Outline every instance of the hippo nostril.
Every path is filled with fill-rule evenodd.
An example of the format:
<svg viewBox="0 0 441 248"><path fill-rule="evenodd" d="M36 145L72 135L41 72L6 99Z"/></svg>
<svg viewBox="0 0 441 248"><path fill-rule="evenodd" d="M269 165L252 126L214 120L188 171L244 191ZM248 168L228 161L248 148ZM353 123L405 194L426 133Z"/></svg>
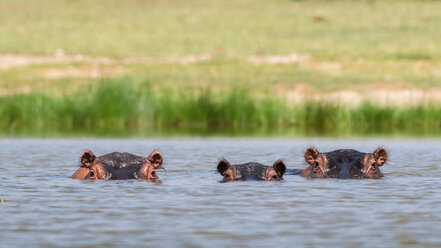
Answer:
<svg viewBox="0 0 441 248"><path fill-rule="evenodd" d="M153 171L151 172L151 176L155 178L156 177L156 173L157 172Z"/></svg>
<svg viewBox="0 0 441 248"><path fill-rule="evenodd" d="M94 171L90 171L89 174L89 178L92 179L93 179L95 175Z"/></svg>
<svg viewBox="0 0 441 248"><path fill-rule="evenodd" d="M319 163L317 162L315 162L313 168L313 170L317 170L319 167Z"/></svg>

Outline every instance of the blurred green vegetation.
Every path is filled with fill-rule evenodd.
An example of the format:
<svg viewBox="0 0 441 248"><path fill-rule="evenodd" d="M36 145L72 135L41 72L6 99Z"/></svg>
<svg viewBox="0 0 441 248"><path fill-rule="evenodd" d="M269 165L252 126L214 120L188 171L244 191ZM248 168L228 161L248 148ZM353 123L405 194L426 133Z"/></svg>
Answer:
<svg viewBox="0 0 441 248"><path fill-rule="evenodd" d="M64 134L77 132L130 135L129 129L135 134L155 132L172 133L178 128L185 133L272 134L351 134L397 133L431 134L440 132L441 71L441 1L393 0L382 1L376 0L232 0L228 1L206 0L135 0L131 1L111 0L0 0L0 116L0 132L6 134L60 132ZM343 96L348 92L352 94L348 99L327 98L332 95ZM384 102L380 93L393 96L391 102ZM412 92L419 97L416 103L412 102Z"/></svg>
<svg viewBox="0 0 441 248"><path fill-rule="evenodd" d="M202 129L201 133L210 129L219 130L224 128L229 132L252 130L295 129L317 134L331 133L343 130L362 133L375 131L381 133L396 130L418 134L441 128L441 106L431 104L403 107L391 107L375 105L369 102L364 102L357 106L318 101L309 101L292 106L268 93L257 96L244 89L239 87L216 93L209 88L198 91L182 91L178 88L169 88L155 91L150 82L134 82L124 78L117 80L105 80L80 91L63 96L49 95L38 93L18 94L0 98L0 125L11 133L25 129L64 131L73 130L111 130L131 129L153 133L155 129L177 128L183 130Z"/></svg>
<svg viewBox="0 0 441 248"><path fill-rule="evenodd" d="M228 1L206 0L165 0L161 1L147 0L124 1L116 0L33 0L0 0L0 53L52 54L56 49L61 48L68 54L84 54L100 56L123 57L145 54L156 56L181 55L220 52L233 56L256 54L286 54L295 51L309 54L318 59L328 59L361 58L378 60L397 59L409 60L420 59L428 60L440 58L439 44L441 17L441 3L437 1L393 0L384 1L368 0L351 1L347 0L330 1L326 0L295 1L289 0L232 0Z"/></svg>

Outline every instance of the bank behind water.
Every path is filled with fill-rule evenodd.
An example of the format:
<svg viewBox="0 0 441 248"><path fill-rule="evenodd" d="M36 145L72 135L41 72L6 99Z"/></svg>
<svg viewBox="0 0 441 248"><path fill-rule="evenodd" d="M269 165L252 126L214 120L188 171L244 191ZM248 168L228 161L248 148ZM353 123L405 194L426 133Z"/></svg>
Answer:
<svg viewBox="0 0 441 248"><path fill-rule="evenodd" d="M233 135L308 135L347 134L352 135L379 134L441 135L441 105L434 103L424 103L406 106L391 106L368 101L353 105L323 100L306 100L298 104L291 104L279 97L270 90L257 90L241 86L224 89L201 88L165 87L160 88L148 82L136 82L126 79L104 80L97 84L87 86L76 92L59 94L37 93L7 95L0 97L0 124L3 135L59 133L63 134L76 133L88 133L97 135L116 136L163 134L187 134L208 135L212 134Z"/></svg>

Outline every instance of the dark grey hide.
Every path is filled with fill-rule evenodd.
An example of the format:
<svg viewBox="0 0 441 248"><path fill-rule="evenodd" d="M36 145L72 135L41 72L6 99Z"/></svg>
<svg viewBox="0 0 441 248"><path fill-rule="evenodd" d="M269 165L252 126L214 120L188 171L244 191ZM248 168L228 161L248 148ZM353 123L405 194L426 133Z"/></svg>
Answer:
<svg viewBox="0 0 441 248"><path fill-rule="evenodd" d="M106 178L111 180L114 179L134 179L138 178L138 173L141 168L148 160L144 157L143 157L128 153L113 152L102 156L97 157L99 163L101 163L105 168L106 174Z"/></svg>

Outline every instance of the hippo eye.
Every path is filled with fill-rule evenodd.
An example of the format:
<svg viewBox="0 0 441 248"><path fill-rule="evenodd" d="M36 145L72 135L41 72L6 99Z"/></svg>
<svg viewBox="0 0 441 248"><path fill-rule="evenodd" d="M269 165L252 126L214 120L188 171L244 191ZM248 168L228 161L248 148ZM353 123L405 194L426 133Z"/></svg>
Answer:
<svg viewBox="0 0 441 248"><path fill-rule="evenodd" d="M316 160L314 166L315 167L317 167L315 168L319 167L319 164Z"/></svg>

